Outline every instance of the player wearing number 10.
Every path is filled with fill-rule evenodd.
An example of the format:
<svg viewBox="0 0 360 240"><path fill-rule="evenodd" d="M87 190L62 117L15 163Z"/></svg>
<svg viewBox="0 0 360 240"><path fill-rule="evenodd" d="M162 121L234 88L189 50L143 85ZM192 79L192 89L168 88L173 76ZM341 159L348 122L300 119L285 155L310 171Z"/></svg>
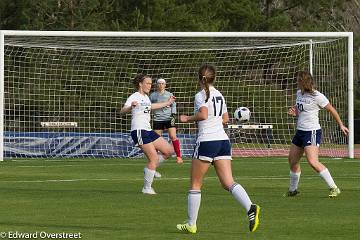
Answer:
<svg viewBox="0 0 360 240"><path fill-rule="evenodd" d="M225 101L223 95L213 86L215 81L215 67L209 64L205 64L200 67L198 74L199 83L202 89L195 97L195 114L191 116L181 115L180 122L198 122L198 135L195 149L194 150L191 171L191 187L188 193L188 219L185 223L177 225L177 229L184 232L193 233L197 233L197 225L196 225L201 199L201 190L203 178L211 164L213 164L218 177L224 189L228 190L234 197L246 210L248 214L250 231L254 231L258 228L259 220L260 207L252 203L246 191L240 184L235 182L232 175L231 164L231 147L229 139L223 128L223 124L228 122L229 118Z"/></svg>
<svg viewBox="0 0 360 240"><path fill-rule="evenodd" d="M298 117L297 122L297 129L291 145L289 154L290 176L290 183L288 192L284 195L291 197L296 196L299 192L298 187L301 171L299 163L304 151L308 162L311 166L326 182L330 190L329 197L335 197L340 194L340 190L335 183L328 169L320 162L318 158L322 132L320 127L318 114L320 109L324 108L330 112L338 124L343 134L347 135L349 131L342 122L339 115L336 110L325 96L315 89L314 81L312 75L306 71L299 71L296 76L299 90L297 92L296 105L288 109L289 115Z"/></svg>

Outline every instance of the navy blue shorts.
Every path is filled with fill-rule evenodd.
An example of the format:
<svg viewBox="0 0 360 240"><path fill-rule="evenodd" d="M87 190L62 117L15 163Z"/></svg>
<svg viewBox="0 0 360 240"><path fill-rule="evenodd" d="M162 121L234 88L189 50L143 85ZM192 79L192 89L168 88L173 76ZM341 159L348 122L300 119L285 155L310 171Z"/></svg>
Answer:
<svg viewBox="0 0 360 240"><path fill-rule="evenodd" d="M307 131L297 130L295 135L292 140L292 143L297 146L303 148L307 146L313 145L319 147L321 142L321 137L322 133L321 129L319 129L317 130Z"/></svg>
<svg viewBox="0 0 360 240"><path fill-rule="evenodd" d="M152 130L149 131L141 129L139 129L131 131L131 136L135 144L135 145L139 146L150 143L154 141L160 137L157 133Z"/></svg>
<svg viewBox="0 0 360 240"><path fill-rule="evenodd" d="M226 160L230 160L232 159L231 154L231 145L229 140L217 140L213 141L208 141L200 142L196 143L196 144L193 155L193 159L197 159L204 160L211 162L215 160L225 159Z"/></svg>

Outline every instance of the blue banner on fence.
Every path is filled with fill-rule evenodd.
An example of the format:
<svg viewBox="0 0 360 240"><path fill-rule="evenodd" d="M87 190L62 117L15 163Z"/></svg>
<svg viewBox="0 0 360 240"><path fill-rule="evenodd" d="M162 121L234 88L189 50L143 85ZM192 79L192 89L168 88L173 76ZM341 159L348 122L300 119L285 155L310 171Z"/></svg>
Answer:
<svg viewBox="0 0 360 240"><path fill-rule="evenodd" d="M139 157L143 155L142 151L137 147L135 147L129 133L96 133L56 132L5 132L4 145L4 157L29 158L70 157L117 157L121 158L126 157ZM177 134L181 142L183 156L191 156L192 154L196 139L196 135L186 134ZM167 134L163 135L167 140L168 138Z"/></svg>

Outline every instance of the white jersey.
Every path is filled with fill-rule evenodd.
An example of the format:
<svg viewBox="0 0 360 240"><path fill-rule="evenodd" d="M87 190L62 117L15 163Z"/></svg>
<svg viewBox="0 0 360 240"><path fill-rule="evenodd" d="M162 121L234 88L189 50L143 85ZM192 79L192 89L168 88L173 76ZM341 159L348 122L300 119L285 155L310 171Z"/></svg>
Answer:
<svg viewBox="0 0 360 240"><path fill-rule="evenodd" d="M138 102L138 105L132 109L131 131L139 129L142 129L150 131L151 130L150 119L151 106L151 102L148 96L147 95L143 95L138 92L136 92L130 96L127 100L125 104L126 107L131 106L131 103L135 101Z"/></svg>
<svg viewBox="0 0 360 240"><path fill-rule="evenodd" d="M297 129L299 130L308 131L317 130L321 128L319 121L319 110L325 107L329 102L329 101L323 94L316 90L313 94L305 92L303 95L300 90L297 91L296 106L298 112Z"/></svg>
<svg viewBox="0 0 360 240"><path fill-rule="evenodd" d="M201 91L195 95L195 114L199 111L200 107L204 106L208 108L208 119L204 120L198 122L198 135L197 142L211 141L216 140L227 140L229 139L227 135L224 130L222 121L222 115L228 111L226 105L225 100L222 94L217 90L211 86L209 88L210 92L210 96L207 102L205 102L206 96L205 90Z"/></svg>

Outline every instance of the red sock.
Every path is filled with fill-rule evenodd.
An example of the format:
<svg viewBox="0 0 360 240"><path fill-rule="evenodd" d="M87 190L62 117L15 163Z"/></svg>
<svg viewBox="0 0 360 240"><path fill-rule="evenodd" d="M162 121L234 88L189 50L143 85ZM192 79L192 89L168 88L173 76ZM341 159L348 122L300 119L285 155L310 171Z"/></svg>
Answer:
<svg viewBox="0 0 360 240"><path fill-rule="evenodd" d="M181 157L180 145L180 141L177 139L173 140L172 141L172 142L174 149L175 152L177 157Z"/></svg>

